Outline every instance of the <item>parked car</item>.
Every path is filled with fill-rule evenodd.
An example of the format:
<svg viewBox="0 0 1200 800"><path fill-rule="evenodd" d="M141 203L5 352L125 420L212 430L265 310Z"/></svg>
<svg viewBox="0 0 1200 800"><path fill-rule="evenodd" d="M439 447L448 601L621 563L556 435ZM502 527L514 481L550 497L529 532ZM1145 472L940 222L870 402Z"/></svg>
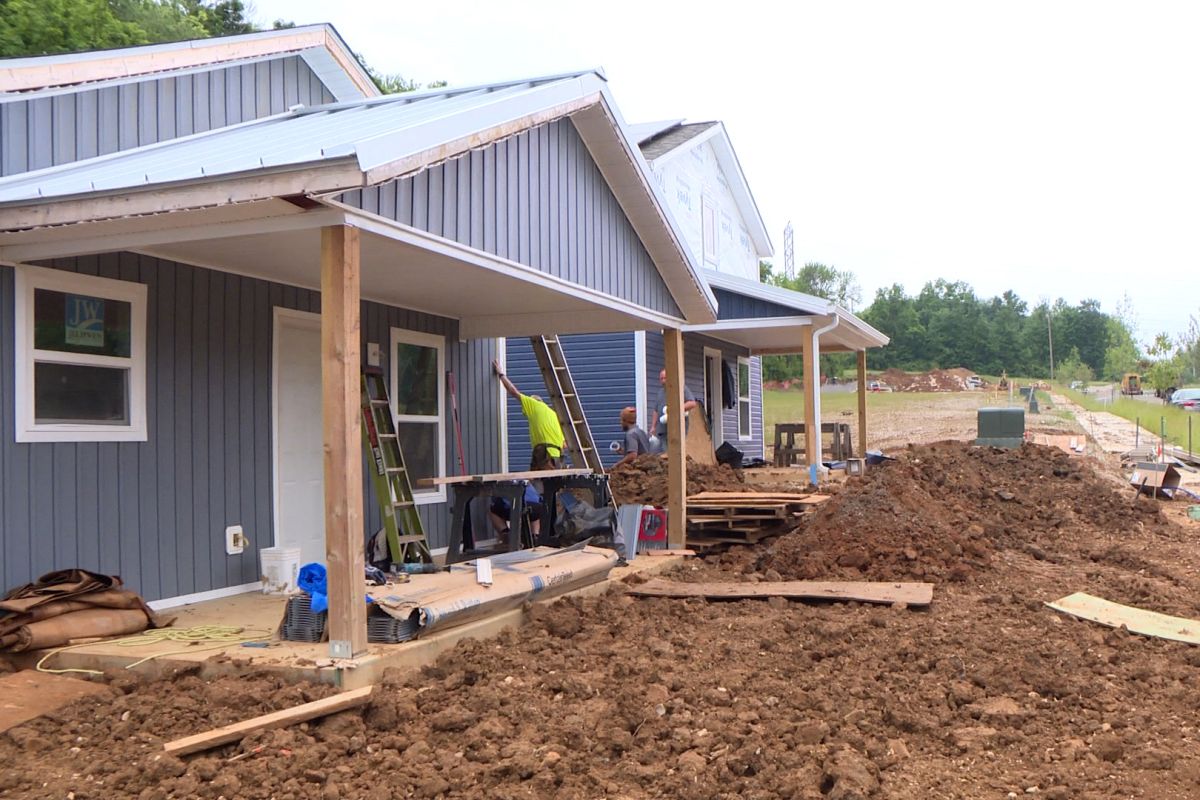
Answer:
<svg viewBox="0 0 1200 800"><path fill-rule="evenodd" d="M965 379L965 384L968 389L979 389L984 385L984 381L978 376L971 376Z"/></svg>
<svg viewBox="0 0 1200 800"><path fill-rule="evenodd" d="M1189 388L1185 389L1179 389L1174 392L1170 399L1170 404L1188 411L1200 411L1200 388Z"/></svg>
<svg viewBox="0 0 1200 800"><path fill-rule="evenodd" d="M1076 391L1083 390L1084 386L1083 382L1077 380L1073 381L1069 384L1069 388Z"/></svg>
<svg viewBox="0 0 1200 800"><path fill-rule="evenodd" d="M882 381L872 380L867 383L867 390L873 392L889 392L893 391L892 388Z"/></svg>

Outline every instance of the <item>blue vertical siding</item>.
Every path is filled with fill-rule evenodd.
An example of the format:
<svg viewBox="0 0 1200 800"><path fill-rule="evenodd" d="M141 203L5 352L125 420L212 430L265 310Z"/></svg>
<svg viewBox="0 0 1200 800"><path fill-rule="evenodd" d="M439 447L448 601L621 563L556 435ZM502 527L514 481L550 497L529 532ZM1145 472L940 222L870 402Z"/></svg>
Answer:
<svg viewBox="0 0 1200 800"><path fill-rule="evenodd" d="M630 333L561 336L561 343L594 438L606 468L621 458L609 450L609 442L622 439L619 417L622 408L636 404L636 388L634 370L634 335ZM507 375L524 394L547 397L546 389L528 338L511 338L506 341ZM531 449L528 425L517 400L509 398L507 403L508 456L510 470L522 470L528 467Z"/></svg>
<svg viewBox="0 0 1200 800"><path fill-rule="evenodd" d="M763 420L761 374L761 358L751 358L751 435L749 439L739 439L737 409L722 408L720 416L725 439L750 457L763 457ZM704 346L720 350L724 361L737 377L737 357L748 353L745 348L705 336L684 334L685 381L699 400L707 405L704 389ZM662 333L648 331L646 338L647 389L649 402L653 404L660 388L659 375L665 364Z"/></svg>
<svg viewBox="0 0 1200 800"><path fill-rule="evenodd" d="M184 265L135 254L123 253L58 260L48 265L62 270L144 283L148 286L147 335L148 441L113 443L15 443L14 269L0 266L0 555L0 589L23 583L51 570L77 566L119 575L150 600L250 583L258 579L257 551L273 540L272 409L272 321L274 307L320 312L318 292ZM365 301L362 307L362 342L380 342L386 352L392 326L446 336L446 366L457 375L467 469L475 473L499 469L499 402L489 367L495 351L494 341L458 342L456 321ZM448 539L448 505L433 504L420 507L433 548L444 547ZM253 546L240 556L225 555L223 528L242 523ZM364 537L380 527L379 511L364 470ZM447 414L445 465L455 472L454 431Z"/></svg>
<svg viewBox="0 0 1200 800"><path fill-rule="evenodd" d="M663 279L616 200L571 121L564 119L537 127L406 178L340 196L348 204L632 302L672 316L682 316Z"/></svg>
<svg viewBox="0 0 1200 800"><path fill-rule="evenodd" d="M334 97L299 55L282 55L276 58L247 64L149 78L139 81L115 82L29 96L0 94L0 177L79 160L201 132L285 111L298 102L309 106L332 102Z"/></svg>

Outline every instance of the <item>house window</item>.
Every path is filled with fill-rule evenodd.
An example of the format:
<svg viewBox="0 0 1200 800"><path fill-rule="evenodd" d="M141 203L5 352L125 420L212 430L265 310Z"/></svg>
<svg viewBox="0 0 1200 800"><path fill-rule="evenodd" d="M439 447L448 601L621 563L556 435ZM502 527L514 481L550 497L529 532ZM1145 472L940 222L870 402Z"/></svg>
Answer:
<svg viewBox="0 0 1200 800"><path fill-rule="evenodd" d="M412 484L415 501L419 504L445 501L445 487L421 487L416 484L421 478L444 477L445 432L444 427L444 338L440 336L391 328L391 398L399 442Z"/></svg>
<svg viewBox="0 0 1200 800"><path fill-rule="evenodd" d="M146 285L38 267L16 267L15 335L16 347L16 441L21 442L63 442L146 441Z"/></svg>
<svg viewBox="0 0 1200 800"><path fill-rule="evenodd" d="M702 201L702 228L704 261L715 264L718 260L718 235L716 209L708 198L704 197Z"/></svg>
<svg viewBox="0 0 1200 800"><path fill-rule="evenodd" d="M738 430L740 439L750 439L752 435L751 398L751 364L748 358L738 357Z"/></svg>

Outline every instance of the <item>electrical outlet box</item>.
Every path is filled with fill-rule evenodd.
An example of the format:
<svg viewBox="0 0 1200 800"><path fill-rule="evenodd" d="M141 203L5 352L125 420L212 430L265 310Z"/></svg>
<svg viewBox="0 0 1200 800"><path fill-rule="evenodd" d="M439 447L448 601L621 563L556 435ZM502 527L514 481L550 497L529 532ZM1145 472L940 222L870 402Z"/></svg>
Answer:
<svg viewBox="0 0 1200 800"><path fill-rule="evenodd" d="M249 546L249 541L244 533L241 525L228 526L225 530L225 542L227 555L237 555L242 553L245 548Z"/></svg>
<svg viewBox="0 0 1200 800"><path fill-rule="evenodd" d="M380 344L376 342L367 342L367 360L368 366L377 367L381 366L382 357Z"/></svg>

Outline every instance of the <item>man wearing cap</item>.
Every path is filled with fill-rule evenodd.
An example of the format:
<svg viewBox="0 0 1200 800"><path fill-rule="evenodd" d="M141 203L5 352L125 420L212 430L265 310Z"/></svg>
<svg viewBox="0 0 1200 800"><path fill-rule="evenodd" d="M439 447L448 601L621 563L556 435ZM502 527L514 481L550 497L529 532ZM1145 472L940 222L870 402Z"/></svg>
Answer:
<svg viewBox="0 0 1200 800"><path fill-rule="evenodd" d="M635 407L626 407L621 411L620 420L624 438L622 451L625 456L614 465L614 469L652 451L648 435L637 424L637 413Z"/></svg>
<svg viewBox="0 0 1200 800"><path fill-rule="evenodd" d="M537 396L524 395L505 375L498 360L492 360L493 369L509 395L518 400L529 425L532 450L530 470L536 471L558 469L566 439L555 411Z"/></svg>

